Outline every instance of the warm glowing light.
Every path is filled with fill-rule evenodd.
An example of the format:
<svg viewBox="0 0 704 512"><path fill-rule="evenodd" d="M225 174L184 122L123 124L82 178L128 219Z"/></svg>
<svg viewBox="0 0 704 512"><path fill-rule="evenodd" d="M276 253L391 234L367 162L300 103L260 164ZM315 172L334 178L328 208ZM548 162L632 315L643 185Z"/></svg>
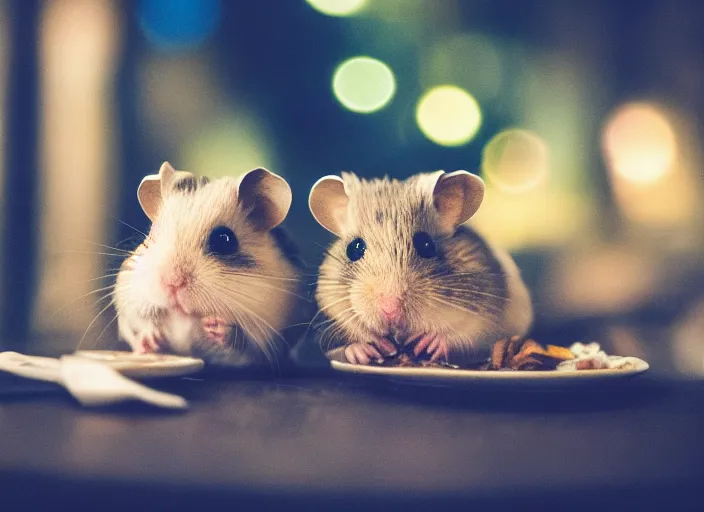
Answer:
<svg viewBox="0 0 704 512"><path fill-rule="evenodd" d="M453 83L471 91L474 96L480 100L493 99L499 94L504 74L502 58L497 47L492 40L480 34L455 34L439 41L431 46L423 56L420 67L421 83L426 86L442 83Z"/></svg>
<svg viewBox="0 0 704 512"><path fill-rule="evenodd" d="M547 279L543 286L545 303L554 313L559 315L580 313L585 316L597 316L612 315L635 309L652 300L653 291L660 287L663 275L661 265L651 253L628 243L605 243L594 239L589 245L589 250L585 251L583 245L563 246L560 258L552 262L546 270Z"/></svg>
<svg viewBox="0 0 704 512"><path fill-rule="evenodd" d="M459 146L467 143L475 136L481 125L482 119L480 108L476 100L466 91L456 86L450 85L444 85L433 88L420 98L416 111L416 120L421 130L427 138L438 144L445 146Z"/></svg>
<svg viewBox="0 0 704 512"><path fill-rule="evenodd" d="M381 61L365 56L349 59L341 64L334 73L332 87L335 95L342 105L352 111L360 113L369 113L377 111L383 108L389 103L396 91L396 85L394 75L390 68Z"/></svg>
<svg viewBox="0 0 704 512"><path fill-rule="evenodd" d="M138 14L140 25L145 35L157 48L167 50L178 50L194 47L203 43L214 31L220 20L220 0L141 0L138 6Z"/></svg>
<svg viewBox="0 0 704 512"><path fill-rule="evenodd" d="M104 252L88 249L90 243L108 244L114 204L115 122L114 101L122 30L120 9L113 0L56 0L44 3L40 21L41 97L41 209L38 213L41 220L40 252L42 262L39 279L40 286L35 311L35 329L46 332L57 331L83 334L97 314L108 303L89 294L100 286L95 279L104 274ZM101 320L96 320L88 333L89 346L93 344L101 331ZM75 302L67 308L77 297L95 297L83 302ZM63 308L67 314L54 314Z"/></svg>
<svg viewBox="0 0 704 512"><path fill-rule="evenodd" d="M594 214L582 193L556 193L544 187L537 187L520 194L506 192L488 182L484 201L472 220L473 224L500 247L509 250L524 250L529 248L562 247L566 241L578 237L587 219Z"/></svg>
<svg viewBox="0 0 704 512"><path fill-rule="evenodd" d="M701 145L691 119L678 110L653 103L633 102L619 107L606 123L603 134L603 149L615 202L623 215L631 221L652 229L668 229L671 234L679 231L684 234L688 230L695 229L701 211L701 202L698 191L698 180L702 167L700 152Z"/></svg>
<svg viewBox="0 0 704 512"><path fill-rule="evenodd" d="M482 170L484 175L499 188L509 193L520 193L535 187L545 179L548 171L548 149L546 143L539 137L530 131L519 129L511 129L499 133L488 142L483 151L482 158Z"/></svg>
<svg viewBox="0 0 704 512"><path fill-rule="evenodd" d="M612 171L628 181L643 184L652 183L662 178L671 171L676 157L676 142L674 130L665 113L655 106L644 103L631 103L620 108L607 123L603 136L603 143L607 161Z"/></svg>
<svg viewBox="0 0 704 512"><path fill-rule="evenodd" d="M349 16L357 13L364 7L368 0L306 0L313 8L324 14L332 16Z"/></svg>

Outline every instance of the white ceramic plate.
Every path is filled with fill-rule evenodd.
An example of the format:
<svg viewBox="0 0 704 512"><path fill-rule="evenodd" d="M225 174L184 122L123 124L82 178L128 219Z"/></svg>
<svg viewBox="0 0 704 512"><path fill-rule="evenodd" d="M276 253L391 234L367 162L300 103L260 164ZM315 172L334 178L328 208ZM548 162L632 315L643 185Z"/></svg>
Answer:
<svg viewBox="0 0 704 512"><path fill-rule="evenodd" d="M368 365L357 365L331 360L331 366L336 370L347 373L385 377L391 380L416 384L454 386L487 384L485 385L504 385L522 387L531 387L554 388L580 386L589 386L603 382L632 377L649 370L649 364L643 360L632 358L635 367L627 369L611 369L568 371L488 371L428 368L384 367Z"/></svg>
<svg viewBox="0 0 704 512"><path fill-rule="evenodd" d="M74 353L73 355L99 361L109 365L127 377L138 379L184 376L196 373L203 369L205 365L203 360L195 358L161 354L137 354L125 351L82 350Z"/></svg>

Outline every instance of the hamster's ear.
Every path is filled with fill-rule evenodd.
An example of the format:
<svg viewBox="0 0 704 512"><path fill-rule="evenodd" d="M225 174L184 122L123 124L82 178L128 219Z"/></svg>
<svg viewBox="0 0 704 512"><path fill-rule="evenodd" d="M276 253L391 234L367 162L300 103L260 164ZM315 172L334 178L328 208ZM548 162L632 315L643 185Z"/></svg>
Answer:
<svg viewBox="0 0 704 512"><path fill-rule="evenodd" d="M174 177L178 173L174 169L168 162L164 162L161 167L159 173L154 175L148 175L143 179L138 188L138 200L144 212L152 222L155 220L162 198L172 185Z"/></svg>
<svg viewBox="0 0 704 512"><path fill-rule="evenodd" d="M289 185L283 178L263 168L257 168L244 175L240 182L238 192L238 200L242 205L254 227L262 231L267 231L279 225L286 217L290 208L292 200L292 193Z"/></svg>
<svg viewBox="0 0 704 512"><path fill-rule="evenodd" d="M188 178L195 179L194 174L184 171L176 171L168 162L164 162L162 165L158 174L145 176L139 186L138 191L138 200L143 210L152 223L155 219L162 201L162 198L167 196L169 192L174 189L176 183Z"/></svg>
<svg viewBox="0 0 704 512"><path fill-rule="evenodd" d="M477 211L483 200L485 190L484 181L479 177L462 169L454 172L440 174L433 190L434 204L439 213L444 229L452 230L469 219Z"/></svg>
<svg viewBox="0 0 704 512"><path fill-rule="evenodd" d="M319 179L312 187L309 197L309 208L316 221L323 227L337 236L341 236L342 227L347 223L347 207L349 202L349 198L346 193L343 180L339 177L334 175L330 175Z"/></svg>

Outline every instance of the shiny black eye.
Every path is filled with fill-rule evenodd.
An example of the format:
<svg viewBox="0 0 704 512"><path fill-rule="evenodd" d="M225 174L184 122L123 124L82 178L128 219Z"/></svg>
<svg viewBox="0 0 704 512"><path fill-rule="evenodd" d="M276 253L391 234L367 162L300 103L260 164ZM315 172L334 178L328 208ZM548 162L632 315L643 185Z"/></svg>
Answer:
<svg viewBox="0 0 704 512"><path fill-rule="evenodd" d="M415 249L419 256L426 259L434 257L436 254L436 248L435 244L433 240L428 233L423 232L419 232L414 235L413 240L413 244Z"/></svg>
<svg viewBox="0 0 704 512"><path fill-rule="evenodd" d="M238 249L238 241L232 230L223 226L218 226L210 234L208 240L208 249L209 253L219 256L228 256L234 254Z"/></svg>
<svg viewBox="0 0 704 512"><path fill-rule="evenodd" d="M363 239L357 238L350 243L347 247L346 253L350 261L355 262L363 257L366 249L366 245Z"/></svg>

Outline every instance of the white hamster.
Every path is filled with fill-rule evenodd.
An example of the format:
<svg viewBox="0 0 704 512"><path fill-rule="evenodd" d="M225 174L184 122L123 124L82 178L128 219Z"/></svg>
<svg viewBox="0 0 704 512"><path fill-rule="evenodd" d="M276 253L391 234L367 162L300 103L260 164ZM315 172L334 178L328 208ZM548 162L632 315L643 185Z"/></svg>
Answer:
<svg viewBox="0 0 704 512"><path fill-rule="evenodd" d="M228 177L210 181L173 168L165 161L157 175L146 176L140 185L137 199L153 224L146 239L123 263L116 279L115 294L119 335L137 352L164 352L203 357L208 362L244 365L255 363L276 363L287 351L284 329L298 321L300 274L295 249L279 226L288 213L292 197L290 188L284 179L264 169L254 169L239 179Z"/></svg>

